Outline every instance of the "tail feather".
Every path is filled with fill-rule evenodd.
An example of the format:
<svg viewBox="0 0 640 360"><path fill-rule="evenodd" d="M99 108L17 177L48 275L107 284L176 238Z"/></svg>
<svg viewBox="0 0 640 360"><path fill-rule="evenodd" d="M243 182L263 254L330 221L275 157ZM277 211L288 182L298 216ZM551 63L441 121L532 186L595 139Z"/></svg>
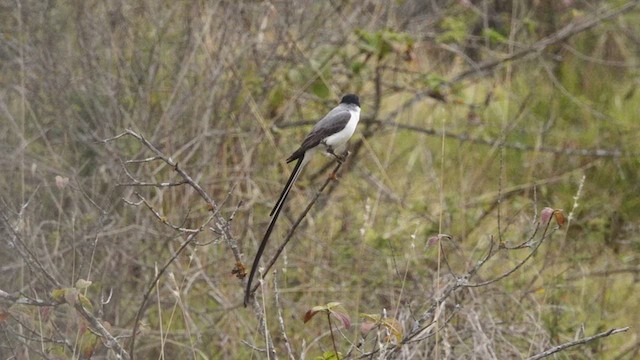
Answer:
<svg viewBox="0 0 640 360"><path fill-rule="evenodd" d="M304 154L298 160L286 184L281 193L279 198L271 212L270 211L270 216L273 216L277 209L282 206L288 194L300 173L303 164Z"/></svg>
<svg viewBox="0 0 640 360"><path fill-rule="evenodd" d="M250 299L252 282L258 267L260 259L265 248L274 226L286 199L293 185L300 174L304 164L305 154L299 157L291 175L288 180L279 198L270 214L271 219L253 262L252 267L246 287L244 303L245 307L246 307Z"/></svg>

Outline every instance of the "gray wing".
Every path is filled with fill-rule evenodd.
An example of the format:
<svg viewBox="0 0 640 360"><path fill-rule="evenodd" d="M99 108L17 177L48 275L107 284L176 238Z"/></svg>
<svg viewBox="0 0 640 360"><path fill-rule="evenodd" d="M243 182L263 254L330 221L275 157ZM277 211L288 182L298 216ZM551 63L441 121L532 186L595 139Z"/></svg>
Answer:
<svg viewBox="0 0 640 360"><path fill-rule="evenodd" d="M299 158L308 150L319 145L321 141L329 136L338 132L344 128L351 118L351 113L346 109L337 107L332 110L314 126L310 133L306 136L301 145L287 160L288 163Z"/></svg>

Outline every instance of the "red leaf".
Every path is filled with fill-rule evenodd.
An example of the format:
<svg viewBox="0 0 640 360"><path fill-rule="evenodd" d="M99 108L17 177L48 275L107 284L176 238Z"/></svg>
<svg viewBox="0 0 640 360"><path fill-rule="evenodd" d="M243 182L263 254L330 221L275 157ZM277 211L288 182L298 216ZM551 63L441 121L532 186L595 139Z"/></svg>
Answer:
<svg viewBox="0 0 640 360"><path fill-rule="evenodd" d="M554 209L553 209L549 207L544 207L546 208L543 208L540 214L540 222L545 225L549 223L554 212Z"/></svg>
<svg viewBox="0 0 640 360"><path fill-rule="evenodd" d="M317 314L317 311L309 310L305 313L303 320L304 323L306 323L313 318L313 316Z"/></svg>
<svg viewBox="0 0 640 360"><path fill-rule="evenodd" d="M4 310L0 310L0 322L6 321L5 320L9 318L10 313L8 311Z"/></svg>
<svg viewBox="0 0 640 360"><path fill-rule="evenodd" d="M351 324L351 322L350 318L346 313L335 311L331 311L331 314L342 323L345 328L349 328Z"/></svg>
<svg viewBox="0 0 640 360"><path fill-rule="evenodd" d="M360 329L362 333L362 334L366 336L370 331L374 329L377 325L376 323L370 321L366 321L362 323Z"/></svg>
<svg viewBox="0 0 640 360"><path fill-rule="evenodd" d="M557 224L560 226L564 225L567 222L562 209L553 209L549 207L545 207L541 212L540 217L540 222L545 225L546 225L550 222L552 217L556 220Z"/></svg>

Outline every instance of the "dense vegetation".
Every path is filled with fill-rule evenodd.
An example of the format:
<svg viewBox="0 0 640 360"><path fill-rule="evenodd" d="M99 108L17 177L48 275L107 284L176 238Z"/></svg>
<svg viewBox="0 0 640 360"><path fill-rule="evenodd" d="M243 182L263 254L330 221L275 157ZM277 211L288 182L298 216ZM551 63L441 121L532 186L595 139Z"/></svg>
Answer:
<svg viewBox="0 0 640 360"><path fill-rule="evenodd" d="M21 359L114 358L167 359L292 358L512 359L552 357L563 359L637 359L640 355L640 237L640 71L640 1L565 0L489 1L151 1L16 1L0 4L0 145L3 174L0 178L0 357ZM360 94L363 116L337 181L326 177L336 165L331 158L317 157L305 170L280 219L264 259L265 266L285 237L291 240L264 279L251 306L243 308L243 280L268 221L271 208L292 168L283 161L297 147L314 122L349 92ZM298 222L307 204L310 211Z"/></svg>

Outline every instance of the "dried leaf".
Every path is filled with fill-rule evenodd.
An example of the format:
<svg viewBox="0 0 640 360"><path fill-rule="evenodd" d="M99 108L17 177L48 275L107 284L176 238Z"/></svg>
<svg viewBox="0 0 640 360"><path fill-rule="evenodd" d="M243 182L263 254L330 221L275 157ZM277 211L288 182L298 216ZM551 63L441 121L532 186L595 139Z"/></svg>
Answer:
<svg viewBox="0 0 640 360"><path fill-rule="evenodd" d="M7 310L3 309L0 309L0 322L4 322L9 316L10 314Z"/></svg>
<svg viewBox="0 0 640 360"><path fill-rule="evenodd" d="M85 289L89 287L92 283L91 281L86 280L82 279L78 279L76 282L75 287L78 289Z"/></svg>
<svg viewBox="0 0 640 360"><path fill-rule="evenodd" d="M379 315L375 314L361 314L362 317L364 317L369 320L364 322L361 326L361 331L365 336L368 332L377 327L382 327L388 330L395 339L399 342L402 340L403 334L403 328L401 323L397 319L388 317L383 318ZM391 339L387 339L388 342Z"/></svg>
<svg viewBox="0 0 640 360"><path fill-rule="evenodd" d="M549 207L546 207L541 211L540 218L541 223L545 225L549 223L552 217L554 217L558 225L561 226L565 224L566 223L566 219L565 217L562 209L553 209Z"/></svg>
<svg viewBox="0 0 640 360"><path fill-rule="evenodd" d="M561 226L564 225L566 221L566 219L565 217L562 209L559 209L554 212L554 213L556 221L560 227Z"/></svg>
<svg viewBox="0 0 640 360"><path fill-rule="evenodd" d="M384 318L382 321L382 325L389 330L394 337L395 337L396 341L400 342L402 340L403 334L403 329L402 325L397 319L393 318Z"/></svg>
<svg viewBox="0 0 640 360"><path fill-rule="evenodd" d="M58 189L62 189L67 186L69 182L69 178L67 177L63 177L59 175L57 175L56 177L55 175L55 180L56 186Z"/></svg>
<svg viewBox="0 0 640 360"><path fill-rule="evenodd" d="M64 291L64 298L67 303L73 306L77 303L78 299L79 292L78 289L72 288L65 288Z"/></svg>

